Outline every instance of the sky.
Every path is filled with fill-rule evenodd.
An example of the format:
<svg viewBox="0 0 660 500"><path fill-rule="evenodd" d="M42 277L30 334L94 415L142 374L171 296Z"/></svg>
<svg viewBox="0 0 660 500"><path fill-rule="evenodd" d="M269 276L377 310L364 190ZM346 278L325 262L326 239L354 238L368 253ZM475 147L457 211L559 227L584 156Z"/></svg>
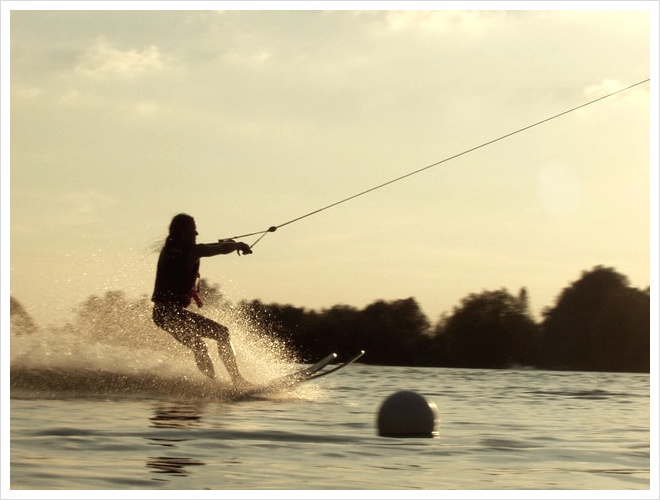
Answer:
<svg viewBox="0 0 660 500"><path fill-rule="evenodd" d="M649 82L296 221L301 216L648 78L657 82L657 2L601 3L304 2L272 2L173 2L163 11L160 2L2 2L2 245L3 309L10 292L39 324L64 323L87 297L119 289L134 298L151 295L159 244L173 215L185 211L196 218L201 243L282 226L259 241L249 256L225 255L202 260L201 275L235 302L256 300L319 310L341 304L361 308L377 300L415 299L432 322L453 311L468 294L505 288L514 294L526 287L534 316L553 306L561 290L598 265L615 268L640 290L656 284L657 158L657 84ZM252 245L259 235L243 240Z"/></svg>

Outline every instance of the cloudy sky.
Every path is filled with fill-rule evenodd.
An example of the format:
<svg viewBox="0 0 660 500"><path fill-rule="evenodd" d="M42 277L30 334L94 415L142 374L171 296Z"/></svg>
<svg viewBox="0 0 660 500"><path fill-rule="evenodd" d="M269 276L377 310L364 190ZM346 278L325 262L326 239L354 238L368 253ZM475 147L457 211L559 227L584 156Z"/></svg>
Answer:
<svg viewBox="0 0 660 500"><path fill-rule="evenodd" d="M157 255L154 251L174 214L185 211L196 217L201 243L268 229L599 97L657 75L649 60L657 60L657 2L615 4L616 10L587 10L602 3L574 4L570 2L459 4L420 2L355 4L350 2L304 3L195 2L176 5L190 10L104 10L61 10L63 2L39 4L37 10L19 10L29 2L2 2L3 107L2 176L3 283L39 323L63 322L84 298L118 289L133 297L151 294ZM470 294L504 287L513 293L526 286L534 314L553 304L560 291L596 265L614 267L640 289L651 285L651 212L658 207L652 194L650 124L657 86L647 83L278 229L258 242L251 256L219 256L202 262L202 276L221 287L232 301L255 299L317 309L342 304L362 307L374 301L414 297L432 322ZM158 9L159 2L121 3L122 8ZM4 78L10 68L10 89Z"/></svg>

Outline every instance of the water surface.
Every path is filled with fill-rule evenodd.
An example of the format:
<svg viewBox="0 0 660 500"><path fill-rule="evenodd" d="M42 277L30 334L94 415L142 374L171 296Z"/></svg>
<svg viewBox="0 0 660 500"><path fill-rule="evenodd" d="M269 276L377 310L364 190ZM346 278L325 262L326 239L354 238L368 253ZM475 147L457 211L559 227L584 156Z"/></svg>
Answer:
<svg viewBox="0 0 660 500"><path fill-rule="evenodd" d="M648 490L650 486L649 374L486 370L386 367L356 364L285 394L240 401L230 399L225 389L216 389L192 371L183 378L147 373L120 374L68 368L48 369L29 367L12 370L10 479L12 490L249 490L255 492L270 490ZM379 438L375 419L384 400L398 390L413 390L437 406L440 419L437 438Z"/></svg>

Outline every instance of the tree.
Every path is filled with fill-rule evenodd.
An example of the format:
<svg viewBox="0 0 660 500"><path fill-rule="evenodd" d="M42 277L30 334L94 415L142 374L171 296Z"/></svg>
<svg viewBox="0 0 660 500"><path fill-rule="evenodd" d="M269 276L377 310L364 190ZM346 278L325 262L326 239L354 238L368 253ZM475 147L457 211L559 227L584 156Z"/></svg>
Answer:
<svg viewBox="0 0 660 500"><path fill-rule="evenodd" d="M31 334L37 331L38 327L32 318L20 302L12 296L10 296L10 335L16 335Z"/></svg>
<svg viewBox="0 0 660 500"><path fill-rule="evenodd" d="M420 344L429 338L429 322L413 298L388 302L380 300L373 303L361 310L345 305L337 305L319 312L297 308L290 305L264 304L257 300L248 303L242 302L241 307L251 320L257 322L274 337L285 342L288 348L295 351L301 361L308 362L315 360L329 352L336 352L347 355L362 349L366 350L365 362L388 364L416 364L419 360Z"/></svg>
<svg viewBox="0 0 660 500"><path fill-rule="evenodd" d="M453 314L445 318L436 330L436 343L442 345L446 362L455 366L489 368L505 368L518 365L530 365L533 361L533 355L538 333L538 329L528 310L526 289L522 289L518 297L512 295L505 289L486 291L479 294L471 294L461 302L460 306L455 308Z"/></svg>
<svg viewBox="0 0 660 500"><path fill-rule="evenodd" d="M369 305L361 312L359 320L361 327L358 338L361 344L354 344L353 351L363 347L368 354L365 359L372 363L385 364L414 365L419 362L420 345L429 338L429 321L423 313L415 299L411 298L397 300L389 302L377 301Z"/></svg>
<svg viewBox="0 0 660 500"><path fill-rule="evenodd" d="M199 296L203 304L219 309L231 309L231 305L230 303L222 292L219 284L215 284L211 285L205 278L202 278L199 283Z"/></svg>
<svg viewBox="0 0 660 500"><path fill-rule="evenodd" d="M156 327L152 320L152 303L146 296L136 300L129 299L123 291L109 290L102 296L92 295L82 303L77 309L75 321L66 327L69 330L75 330L81 336L100 343L137 347L145 347L163 349L170 349L178 344L170 335L163 332Z"/></svg>
<svg viewBox="0 0 660 500"><path fill-rule="evenodd" d="M280 342L288 349L296 351L301 351L297 347L297 340L300 335L301 329L305 329L307 312L302 308L298 308L290 305L265 304L258 300L254 300L250 302L244 301L240 303L240 309L250 322L259 326L260 330Z"/></svg>
<svg viewBox="0 0 660 500"><path fill-rule="evenodd" d="M590 271L583 272L580 278L562 290L554 307L543 312L542 336L543 366L552 369L614 371L637 371L646 372L650 370L650 293L630 287L627 278L612 268L597 266Z"/></svg>

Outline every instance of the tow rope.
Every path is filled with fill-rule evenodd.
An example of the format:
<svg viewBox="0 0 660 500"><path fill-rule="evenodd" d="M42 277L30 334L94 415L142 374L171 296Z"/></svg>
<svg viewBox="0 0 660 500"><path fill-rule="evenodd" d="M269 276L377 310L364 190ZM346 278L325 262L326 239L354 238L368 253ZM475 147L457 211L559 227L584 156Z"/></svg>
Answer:
<svg viewBox="0 0 660 500"><path fill-rule="evenodd" d="M569 109L491 140L483 143L441 160L398 177L338 201L288 221L276 226L272 226L265 230L232 237L231 239L240 239L256 235L260 235L258 239L249 247L254 247L267 234L285 226L316 214L371 192L452 160L520 133L590 105L643 84L649 82L650 78L643 80L580 105Z"/></svg>

